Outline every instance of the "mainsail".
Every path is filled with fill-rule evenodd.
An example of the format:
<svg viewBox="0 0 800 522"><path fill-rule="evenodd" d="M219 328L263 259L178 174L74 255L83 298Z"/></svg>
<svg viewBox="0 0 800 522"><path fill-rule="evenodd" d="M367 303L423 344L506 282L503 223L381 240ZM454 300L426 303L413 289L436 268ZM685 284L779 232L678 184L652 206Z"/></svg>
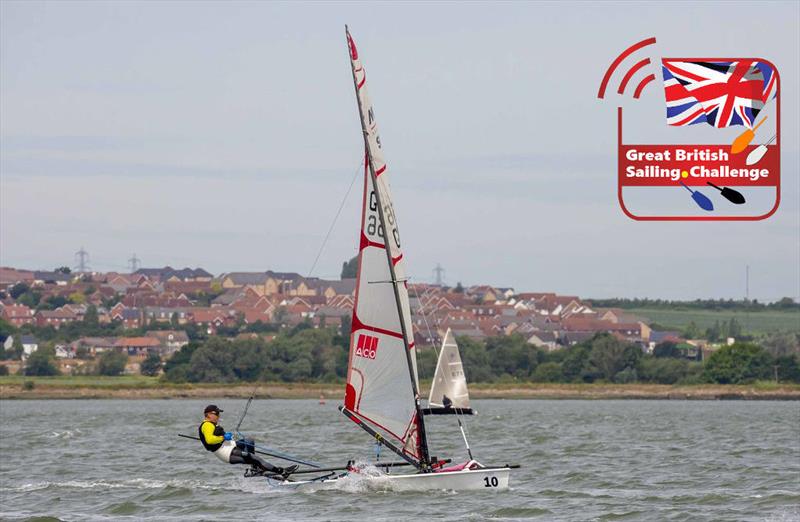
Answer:
<svg viewBox="0 0 800 522"><path fill-rule="evenodd" d="M427 459L419 431L424 428L418 412L418 379L403 254L390 190L389 177L371 101L367 91L365 72L354 43L348 31L347 36L354 81L358 99L366 150L365 172L356 295L352 323L345 403L346 408L399 442L403 451L417 459Z"/></svg>
<svg viewBox="0 0 800 522"><path fill-rule="evenodd" d="M455 338L449 327L443 341L442 348L439 355L430 393L429 398L429 407L469 409L470 405L467 384L459 351Z"/></svg>

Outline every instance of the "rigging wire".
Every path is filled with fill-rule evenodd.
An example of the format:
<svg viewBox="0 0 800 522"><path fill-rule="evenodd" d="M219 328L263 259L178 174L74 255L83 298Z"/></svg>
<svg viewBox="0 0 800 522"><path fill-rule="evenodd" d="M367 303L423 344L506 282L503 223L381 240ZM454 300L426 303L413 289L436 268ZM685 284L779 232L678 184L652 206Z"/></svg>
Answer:
<svg viewBox="0 0 800 522"><path fill-rule="evenodd" d="M254 399L254 391L249 398L246 404L237 424L234 431L238 434L240 431L241 424L242 424L251 404Z"/></svg>
<svg viewBox="0 0 800 522"><path fill-rule="evenodd" d="M359 165L353 177L334 217L330 225L323 241L319 249L312 265L308 273L308 277L310 278L319 260L345 204L360 171L363 160L359 160ZM250 404L254 400L259 384L258 379L254 384L247 402L244 407L242 413L236 426L235 432L244 438L244 435L240 433L239 429L243 422L248 412Z"/></svg>
<svg viewBox="0 0 800 522"><path fill-rule="evenodd" d="M417 291L416 285L411 284L413 285L409 285L413 292L415 297L419 301L420 305L419 311L422 316L423 321L425 325L428 336L428 342L431 347L434 351L437 357L437 362L439 355L439 351L437 347L433 341L433 337L432 332L425 313L424 305ZM432 312L435 317L435 311L432 311ZM423 294L424 297L427 294ZM436 319L434 316L434 322Z"/></svg>
<svg viewBox="0 0 800 522"><path fill-rule="evenodd" d="M359 165L356 169L355 173L346 192L332 221L319 249L312 265L308 272L308 277L311 277L316 266L328 241L338 219L345 205L354 184L362 168L363 160L359 160Z"/></svg>

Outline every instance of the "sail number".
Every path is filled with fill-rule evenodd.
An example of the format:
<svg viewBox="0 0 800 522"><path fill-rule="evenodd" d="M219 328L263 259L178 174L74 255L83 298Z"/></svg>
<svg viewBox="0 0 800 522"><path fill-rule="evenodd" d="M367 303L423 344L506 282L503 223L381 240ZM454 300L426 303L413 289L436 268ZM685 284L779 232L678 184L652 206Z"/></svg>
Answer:
<svg viewBox="0 0 800 522"><path fill-rule="evenodd" d="M497 478L494 476L490 477L484 477L485 487L497 487L499 483Z"/></svg>
<svg viewBox="0 0 800 522"><path fill-rule="evenodd" d="M395 217L393 212L393 208L390 204L384 205L384 216L388 226L391 228L392 234L396 248L400 248L399 232L395 224ZM385 238L384 233L383 226L379 223L376 215L369 215L367 221L367 233L371 235L377 235L382 238ZM369 194L369 207L371 211L376 212L377 210L377 200L374 189Z"/></svg>
<svg viewBox="0 0 800 522"><path fill-rule="evenodd" d="M377 235L380 237L384 237L383 229L382 225L378 224L377 220L375 215L371 215L368 217L367 230L368 235L375 235L377 230Z"/></svg>

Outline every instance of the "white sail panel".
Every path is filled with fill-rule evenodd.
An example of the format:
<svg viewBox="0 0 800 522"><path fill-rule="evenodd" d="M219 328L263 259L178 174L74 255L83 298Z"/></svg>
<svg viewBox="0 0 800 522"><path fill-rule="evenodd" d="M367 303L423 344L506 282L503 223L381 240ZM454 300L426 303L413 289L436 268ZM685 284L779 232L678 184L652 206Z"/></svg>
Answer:
<svg viewBox="0 0 800 522"><path fill-rule="evenodd" d="M365 170L364 190L356 297L353 316L345 406L361 418L370 422L400 441L407 452L419 458L416 409L411 380L417 381L416 364L407 288L405 283L398 284L400 307L398 311L387 254L388 248L398 281L405 281L404 262L390 188L373 109L367 92L365 73L353 41L348 34L352 67L368 142L370 163ZM413 366L413 378L409 373L401 322L405 322ZM390 240L387 244L377 205L380 198ZM373 183L370 168L375 172L377 183Z"/></svg>
<svg viewBox="0 0 800 522"><path fill-rule="evenodd" d="M429 397L429 406L436 407L444 407L444 396L451 400L453 408L470 408L468 388L458 347L454 336L448 327L439 356Z"/></svg>

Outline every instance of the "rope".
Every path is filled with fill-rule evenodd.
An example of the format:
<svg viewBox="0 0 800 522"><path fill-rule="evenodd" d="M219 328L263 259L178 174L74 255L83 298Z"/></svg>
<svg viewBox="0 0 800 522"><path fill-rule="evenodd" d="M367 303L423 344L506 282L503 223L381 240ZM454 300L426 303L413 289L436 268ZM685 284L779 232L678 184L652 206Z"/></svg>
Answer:
<svg viewBox="0 0 800 522"><path fill-rule="evenodd" d="M310 269L307 277L311 277L316 266L328 241L338 219L361 169L361 160L357 169L344 196L332 221ZM239 430L247 414L250 405L254 398L259 385L258 379L254 384L249 398L240 417L235 429L236 434L244 437Z"/></svg>
<svg viewBox="0 0 800 522"><path fill-rule="evenodd" d="M425 313L424 306L423 302L418 293L415 285L409 285L414 293L416 299L420 302L420 306L419 311L422 316L428 336L430 346L434 351L437 357L437 362L439 355L439 351L437 347L433 342L433 335ZM435 311L433 311L434 317L435 315Z"/></svg>
<svg viewBox="0 0 800 522"><path fill-rule="evenodd" d="M348 188L333 219L311 267L308 272L308 277L311 277L334 228L355 182L362 168L363 160L360 160L358 168L357 168Z"/></svg>
<svg viewBox="0 0 800 522"><path fill-rule="evenodd" d="M311 277L316 266L328 241L338 219L346 203L348 197L357 178L361 168L361 160L355 173L331 223L309 271L307 277ZM245 407L237 426L237 431L247 413L250 403L254 398L255 393L259 385L257 381L256 381L251 392L251 395L248 402Z"/></svg>

